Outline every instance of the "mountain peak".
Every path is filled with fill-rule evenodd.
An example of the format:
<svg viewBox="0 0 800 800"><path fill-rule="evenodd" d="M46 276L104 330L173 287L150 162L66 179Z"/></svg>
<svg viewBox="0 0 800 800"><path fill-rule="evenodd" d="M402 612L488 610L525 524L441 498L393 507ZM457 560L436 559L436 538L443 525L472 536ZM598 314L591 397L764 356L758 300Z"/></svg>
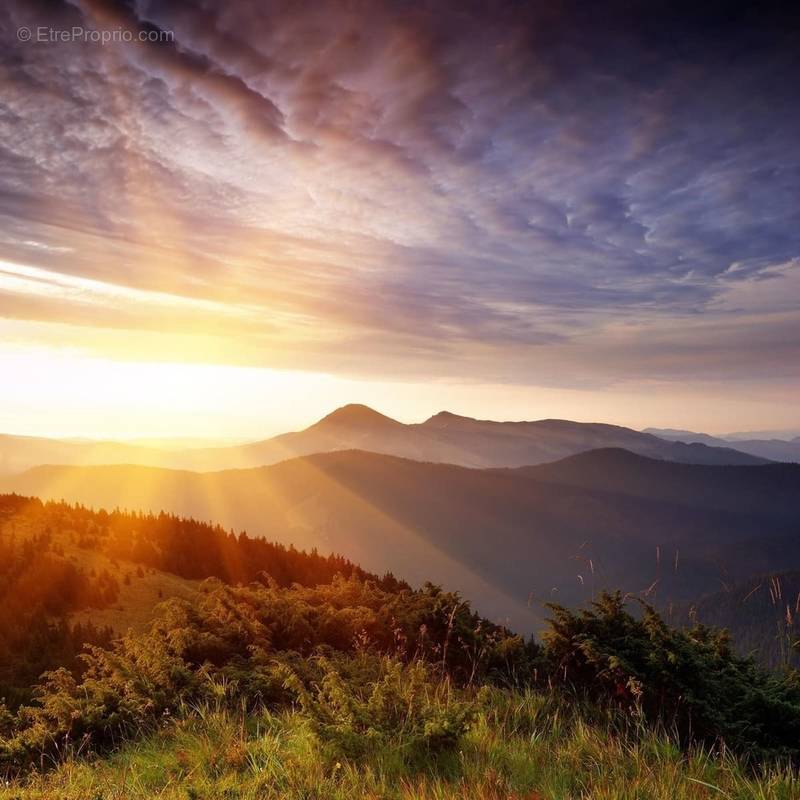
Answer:
<svg viewBox="0 0 800 800"><path fill-rule="evenodd" d="M321 425L354 426L401 425L397 421L363 404L352 403L341 407L328 414L316 424Z"/></svg>
<svg viewBox="0 0 800 800"><path fill-rule="evenodd" d="M430 417L422 424L427 426L436 427L445 427L454 423L463 422L475 422L476 420L470 417L460 415L444 410Z"/></svg>

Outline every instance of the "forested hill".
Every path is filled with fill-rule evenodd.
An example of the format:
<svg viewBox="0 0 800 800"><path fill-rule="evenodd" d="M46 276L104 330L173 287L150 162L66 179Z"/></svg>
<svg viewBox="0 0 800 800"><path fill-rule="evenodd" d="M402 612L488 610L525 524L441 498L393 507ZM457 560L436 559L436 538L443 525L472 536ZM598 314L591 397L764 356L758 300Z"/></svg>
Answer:
<svg viewBox="0 0 800 800"><path fill-rule="evenodd" d="M295 584L313 586L331 582L336 574L371 580L389 591L405 586L389 575L378 579L339 555L321 555L226 531L220 527L163 513L155 515L91 510L82 506L0 494L0 695L15 703L43 671L57 665L78 666L77 655L84 643L105 643L111 639L110 624L120 632L131 623L147 621L159 601L169 596L189 596L195 580L214 576L230 584L257 581L285 587Z"/></svg>

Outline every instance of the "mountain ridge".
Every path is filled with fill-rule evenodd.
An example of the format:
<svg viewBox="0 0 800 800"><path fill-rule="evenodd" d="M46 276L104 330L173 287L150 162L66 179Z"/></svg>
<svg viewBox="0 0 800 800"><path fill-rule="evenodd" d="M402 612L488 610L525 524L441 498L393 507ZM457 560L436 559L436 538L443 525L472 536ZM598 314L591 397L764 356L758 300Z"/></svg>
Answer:
<svg viewBox="0 0 800 800"><path fill-rule="evenodd" d="M532 421L505 421L481 420L442 410L420 423L403 423L362 404L350 404L335 410L303 430L284 433L268 439L234 446L172 450L113 442L83 443L25 437L0 436L0 473L12 474L43 463L80 465L126 463L203 472L274 464L293 457L353 448L418 460L481 468L526 466L554 461L579 452L606 447L622 447L645 456L678 462L724 464L761 464L769 460L734 448L672 441L621 426L604 423L586 423L555 419Z"/></svg>
<svg viewBox="0 0 800 800"><path fill-rule="evenodd" d="M672 442L622 426L600 423L584 423L555 419L532 421L504 421L482 420L442 410L420 423L402 423L361 404L351 404L336 410L308 428L245 446L249 465L275 463L286 457L353 448L418 460L479 468L523 466L551 461L579 452L605 446L622 446L648 456L692 463L760 464L768 460L726 448L707 448Z"/></svg>

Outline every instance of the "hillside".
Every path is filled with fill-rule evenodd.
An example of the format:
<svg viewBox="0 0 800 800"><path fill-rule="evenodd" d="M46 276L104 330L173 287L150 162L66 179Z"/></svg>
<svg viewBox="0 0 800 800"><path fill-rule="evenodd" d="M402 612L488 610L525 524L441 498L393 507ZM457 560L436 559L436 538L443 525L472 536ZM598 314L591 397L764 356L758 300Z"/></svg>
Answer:
<svg viewBox="0 0 800 800"><path fill-rule="evenodd" d="M376 578L343 558L304 553L185 517L102 511L5 494L0 497L0 620L0 800L75 800L104 796L184 798L338 798L526 800L533 798L651 796L690 799L719 797L793 798L800 755L800 691L792 674L770 673L732 652L724 633L704 628L674 629L652 608L639 608L620 592L602 595L580 611L552 605L542 638L528 641L476 614L467 599L428 584L416 590L391 576ZM522 470L476 471L357 453L337 453L315 458L317 471L336 462L341 486L367 470L427 466L426 480L442 470L502 483L511 478L535 484ZM138 624L120 639L75 619L106 612L119 632L128 602L138 602ZM158 585L158 605L140 586ZM782 583L771 581L770 595L780 600ZM174 596L164 579L179 581ZM30 668L55 670L39 678ZM80 658L81 643L93 645ZM598 456L608 470L608 452Z"/></svg>
<svg viewBox="0 0 800 800"><path fill-rule="evenodd" d="M231 584L266 580L277 586L329 584L337 575L372 579L382 586L401 587L400 583L389 577L371 576L344 558L304 552L225 531L219 527L166 515L137 515L91 509L12 495L0 495L0 697L11 702L45 670L60 664L74 668L83 642L109 642L110 636L145 628L152 620L157 605L169 597L194 601L201 579L213 577Z"/></svg>
<svg viewBox="0 0 800 800"><path fill-rule="evenodd" d="M338 798L519 800L569 798L772 798L795 797L800 733L800 692L792 676L771 674L730 652L724 635L708 630L675 631L650 608L634 617L621 594L606 595L580 612L556 607L542 643L526 641L477 617L463 599L433 587L384 589L354 578L312 588L203 583L193 601L169 600L160 607L150 627L87 653L84 674L62 669L45 677L31 704L10 712L0 703L0 798L80 798L106 796L184 798Z"/></svg>
<svg viewBox="0 0 800 800"><path fill-rule="evenodd" d="M353 451L345 451L289 460L269 467L201 474L135 467L42 467L1 483L5 490L102 506L167 511L219 523L301 548L343 553L377 575L390 570L417 585L428 579L464 593L486 617L508 621L516 630L531 631L540 626L540 602L556 598L569 604L584 601L605 586L649 594L660 603L688 600L743 579L800 562L800 543L795 536L800 515L800 467L788 464L753 467L706 467L658 462L619 451L603 451L540 467L515 470L476 470Z"/></svg>
<svg viewBox="0 0 800 800"><path fill-rule="evenodd" d="M689 605L675 610L673 621L680 625L697 622L729 630L738 653L754 655L762 663L777 667L787 665L800 667L800 570L755 576L728 589L704 595Z"/></svg>
<svg viewBox="0 0 800 800"><path fill-rule="evenodd" d="M653 499L686 506L770 517L796 519L800 502L797 495L798 465L769 464L754 468L682 464L678 465L643 457L621 449L605 449L578 454L553 463L523 468L517 472L541 481L601 491L614 495Z"/></svg>
<svg viewBox="0 0 800 800"><path fill-rule="evenodd" d="M445 463L478 468L523 466L548 462L596 448L623 448L648 457L683 463L749 465L765 463L765 459L737 451L729 446L719 447L670 441L620 426L559 420L543 420L531 422L499 422L479 420L442 412L419 424L403 424L362 405L352 404L338 409L304 430L280 435L263 441L230 447L179 449L157 448L110 442L76 442L26 437L0 436L0 475L17 473L42 464L80 465L128 464L198 471L213 471L269 465L294 457L341 450L358 449L422 461Z"/></svg>

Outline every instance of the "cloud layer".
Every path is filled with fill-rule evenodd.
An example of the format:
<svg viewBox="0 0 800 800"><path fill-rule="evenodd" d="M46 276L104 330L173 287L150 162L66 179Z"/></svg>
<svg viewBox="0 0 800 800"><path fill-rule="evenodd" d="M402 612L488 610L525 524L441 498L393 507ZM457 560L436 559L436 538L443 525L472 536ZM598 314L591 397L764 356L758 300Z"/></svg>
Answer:
<svg viewBox="0 0 800 800"><path fill-rule="evenodd" d="M75 0L71 3L14 1L4 4L0 113L0 259L0 316L75 326L210 337L223 344L209 352L230 362L321 369L361 375L434 376L552 386L600 386L635 380L685 381L700 377L748 384L797 382L800 376L800 170L797 29L784 18L693 12L678 24L658 7L508 2L181 2ZM174 42L37 42L38 28L171 32ZM16 29L24 24L34 32L34 42L17 42Z"/></svg>

